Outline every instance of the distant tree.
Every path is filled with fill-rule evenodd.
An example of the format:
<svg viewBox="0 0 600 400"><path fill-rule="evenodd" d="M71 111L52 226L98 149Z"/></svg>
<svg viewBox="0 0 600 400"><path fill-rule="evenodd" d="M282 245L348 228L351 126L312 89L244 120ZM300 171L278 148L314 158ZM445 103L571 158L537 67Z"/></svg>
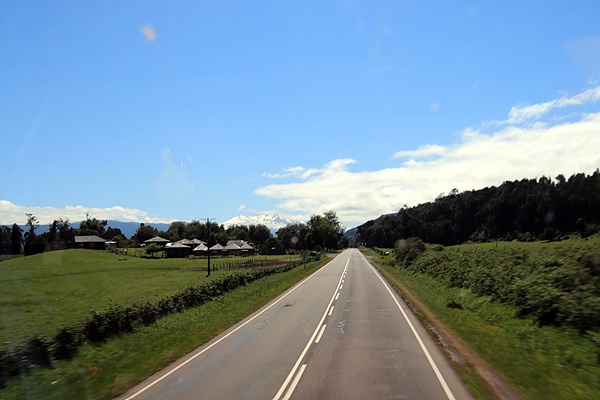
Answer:
<svg viewBox="0 0 600 400"><path fill-rule="evenodd" d="M319 250L333 249L337 248L338 236L333 225L330 223L328 219L323 216L317 215L312 215L307 224L309 230L306 239L309 249L314 250Z"/></svg>
<svg viewBox="0 0 600 400"><path fill-rule="evenodd" d="M281 228L276 232L277 237L281 242L285 249L292 250L305 250L305 244L306 236L308 232L308 226L303 223L294 223Z"/></svg>
<svg viewBox="0 0 600 400"><path fill-rule="evenodd" d="M9 254L10 252L10 228L9 228L5 226L0 226L0 254Z"/></svg>
<svg viewBox="0 0 600 400"><path fill-rule="evenodd" d="M112 238L111 240L115 242L116 242L118 248L124 248L128 246L129 245L129 241L125 236L121 234L122 235L117 235L113 237Z"/></svg>
<svg viewBox="0 0 600 400"><path fill-rule="evenodd" d="M234 225L229 227L226 231L228 236L231 240L245 240L245 241L249 240L249 230L247 226L243 225Z"/></svg>
<svg viewBox="0 0 600 400"><path fill-rule="evenodd" d="M142 222L139 227L136 231L132 239L135 243L140 244L144 243L144 241L153 238L151 237L157 236L158 232L155 228L149 225L146 225Z"/></svg>
<svg viewBox="0 0 600 400"><path fill-rule="evenodd" d="M89 213L86 213L86 220L82 221L79 228L80 232L78 233L81 235L94 235L102 237L105 231L105 227L107 226L108 222L107 220L99 220L95 218L90 218Z"/></svg>
<svg viewBox="0 0 600 400"><path fill-rule="evenodd" d="M201 238L204 238L207 227L205 222L201 222L197 220L193 220L184 226L183 237L191 240L194 239L205 240ZM222 232L224 227L217 225L219 224L211 225L211 232Z"/></svg>
<svg viewBox="0 0 600 400"><path fill-rule="evenodd" d="M39 226L39 221L33 214L27 213L27 221L26 226L28 227L28 231L25 233L24 242L24 254L26 256L43 252L45 249L45 245L43 241L37 237L35 231Z"/></svg>
<svg viewBox="0 0 600 400"><path fill-rule="evenodd" d="M280 240L275 238L271 236L263 244L260 249L261 254L278 255L285 254L285 249L283 245Z"/></svg>
<svg viewBox="0 0 600 400"><path fill-rule="evenodd" d="M145 247L145 251L147 255L148 254L152 257L154 257L156 253L162 252L164 250L163 246L161 246L155 243L151 243L151 244Z"/></svg>
<svg viewBox="0 0 600 400"><path fill-rule="evenodd" d="M62 218L55 221L56 223L59 241L61 249L68 248L74 245L74 239L75 233L73 228L71 227L68 219L62 219Z"/></svg>
<svg viewBox="0 0 600 400"><path fill-rule="evenodd" d="M113 240L114 237L119 236L123 236L122 231L118 228L113 228L109 226L102 235L102 238L109 240Z"/></svg>
<svg viewBox="0 0 600 400"><path fill-rule="evenodd" d="M261 224L255 225L248 225L248 236L249 240L257 246L260 247L269 239L273 236L270 231L265 225Z"/></svg>
<svg viewBox="0 0 600 400"><path fill-rule="evenodd" d="M21 253L22 245L23 241L22 230L16 223L12 225L11 236L11 254L16 255Z"/></svg>
<svg viewBox="0 0 600 400"><path fill-rule="evenodd" d="M173 242L180 240L184 238L184 233L186 226L187 225L183 222L179 221L175 221L171 223L169 227L165 233L165 239L168 239Z"/></svg>

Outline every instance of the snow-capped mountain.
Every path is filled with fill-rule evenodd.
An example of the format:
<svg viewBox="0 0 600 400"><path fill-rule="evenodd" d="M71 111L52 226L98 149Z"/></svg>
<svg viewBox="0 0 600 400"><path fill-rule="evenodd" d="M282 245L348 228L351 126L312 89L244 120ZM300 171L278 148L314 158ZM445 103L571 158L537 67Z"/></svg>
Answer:
<svg viewBox="0 0 600 400"><path fill-rule="evenodd" d="M268 227L271 231L275 231L287 225L296 223L300 223L301 221L294 220L282 217L279 215L260 214L255 216L249 216L239 215L232 218L224 222L223 225L227 227L234 225L264 225Z"/></svg>

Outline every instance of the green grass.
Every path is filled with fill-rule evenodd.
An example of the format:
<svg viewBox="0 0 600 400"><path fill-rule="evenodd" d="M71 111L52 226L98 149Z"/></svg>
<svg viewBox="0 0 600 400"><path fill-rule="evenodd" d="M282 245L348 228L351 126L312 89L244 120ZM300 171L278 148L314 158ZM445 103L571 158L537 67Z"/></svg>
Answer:
<svg viewBox="0 0 600 400"><path fill-rule="evenodd" d="M83 323L93 310L101 311L116 305L128 306L137 302L158 300L190 284L197 284L230 272L224 268L226 263L233 263L236 259L211 259L212 270L210 278L206 276L206 259L149 259L112 254L107 252L77 249L51 252L0 262L0 345L19 342L36 334L45 337L56 334L57 329L62 326Z"/></svg>
<svg viewBox="0 0 600 400"><path fill-rule="evenodd" d="M309 263L307 269L297 267L288 272L272 275L225 294L221 298L180 314L173 314L161 319L155 324L140 328L130 334L125 334L112 338L100 345L85 345L79 348L77 357L71 361L54 362L51 370L35 368L31 374L22 375L17 379L9 380L5 389L0 390L0 398L5 399L36 398L53 399L78 398L101 399L110 399L125 391L148 376L189 352L259 308L299 281L325 264L328 260L324 259L317 263Z"/></svg>
<svg viewBox="0 0 600 400"><path fill-rule="evenodd" d="M466 343L526 399L600 399L600 350L590 337L569 329L553 327L541 327L530 320L515 318L515 311L511 306L490 301L490 297L479 297L464 289L452 288L442 279L435 279L427 275L414 273L392 266L391 259L375 258L381 266L422 302L446 326ZM588 240L572 240L550 243L533 243L501 242L478 245L464 245L443 249L463 257L467 250L515 249L546 257L550 254L563 255L572 252L597 252L599 240L595 238ZM448 308L448 299L460 299L461 308ZM481 393L478 398L488 398L486 393Z"/></svg>

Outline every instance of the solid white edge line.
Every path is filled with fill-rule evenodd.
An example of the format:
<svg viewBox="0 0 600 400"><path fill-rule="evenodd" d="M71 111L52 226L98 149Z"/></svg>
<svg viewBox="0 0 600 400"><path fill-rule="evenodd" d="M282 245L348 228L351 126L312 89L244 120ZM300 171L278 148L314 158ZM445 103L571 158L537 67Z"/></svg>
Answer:
<svg viewBox="0 0 600 400"><path fill-rule="evenodd" d="M417 340L428 361L446 394L449 400L455 400L454 396L438 368L430 354L409 318L408 316L389 287L386 283L384 279L380 276L374 268L366 259L362 253L360 253L364 260L370 267L379 279L383 284L386 289L391 296L407 322L410 328Z"/></svg>
<svg viewBox="0 0 600 400"><path fill-rule="evenodd" d="M322 337L327 325L325 324L323 324L316 339L314 343L319 343Z"/></svg>
<svg viewBox="0 0 600 400"><path fill-rule="evenodd" d="M291 370L278 392L274 396L273 400L279 400L281 397L284 391L289 384L292 378L298 369L301 362L310 348L321 326L327 315L328 309L332 304L334 300L334 295L325 309L325 311L315 330L309 340L307 344L294 365ZM350 257L348 257L344 270L346 272L350 258ZM338 282L338 286L342 278L341 276ZM334 292L334 294L337 290L337 286ZM337 294L339 295L339 291Z"/></svg>
<svg viewBox="0 0 600 400"><path fill-rule="evenodd" d="M239 326L201 351L175 367L171 370L156 379L133 394L125 398L124 400L131 400L166 378L201 355L227 338L248 324L278 303L302 285L324 269L331 261L290 289L257 314Z"/></svg>
<svg viewBox="0 0 600 400"><path fill-rule="evenodd" d="M296 376L292 382L285 395L282 400L289 400L300 380L307 366L307 364L303 364L300 369Z"/></svg>

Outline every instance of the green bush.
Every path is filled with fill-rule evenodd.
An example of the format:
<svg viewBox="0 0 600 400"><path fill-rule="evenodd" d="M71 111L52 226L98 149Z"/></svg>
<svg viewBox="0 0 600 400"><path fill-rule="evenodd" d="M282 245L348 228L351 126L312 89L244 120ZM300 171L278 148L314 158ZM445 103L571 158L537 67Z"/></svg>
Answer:
<svg viewBox="0 0 600 400"><path fill-rule="evenodd" d="M532 317L541 325L552 325L574 328L582 332L600 328L600 257L595 246L553 246L525 248L521 247L506 247L502 249L476 247L436 251L431 249L423 253L421 243L409 240L397 244L396 249L400 266L408 270L444 279L453 287L469 289L478 296L489 296L492 300L510 304L515 307L517 315L524 317ZM460 303L450 298L447 305L457 308Z"/></svg>

